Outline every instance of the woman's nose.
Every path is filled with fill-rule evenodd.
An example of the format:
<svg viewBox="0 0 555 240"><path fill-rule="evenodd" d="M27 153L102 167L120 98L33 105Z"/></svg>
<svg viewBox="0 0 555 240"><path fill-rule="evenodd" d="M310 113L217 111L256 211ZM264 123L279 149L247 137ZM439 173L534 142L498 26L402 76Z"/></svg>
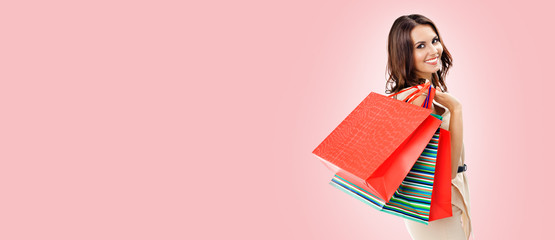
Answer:
<svg viewBox="0 0 555 240"><path fill-rule="evenodd" d="M437 55L439 52L438 48L435 46L431 46L430 55Z"/></svg>

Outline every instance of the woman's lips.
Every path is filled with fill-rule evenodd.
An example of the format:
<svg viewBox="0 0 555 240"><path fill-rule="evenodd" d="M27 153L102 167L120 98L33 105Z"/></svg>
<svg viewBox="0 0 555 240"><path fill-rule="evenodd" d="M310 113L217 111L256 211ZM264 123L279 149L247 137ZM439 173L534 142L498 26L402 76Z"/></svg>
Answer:
<svg viewBox="0 0 555 240"><path fill-rule="evenodd" d="M438 59L440 58L437 57L433 59L431 59L432 62L428 61L424 61L428 64L435 65L438 63Z"/></svg>

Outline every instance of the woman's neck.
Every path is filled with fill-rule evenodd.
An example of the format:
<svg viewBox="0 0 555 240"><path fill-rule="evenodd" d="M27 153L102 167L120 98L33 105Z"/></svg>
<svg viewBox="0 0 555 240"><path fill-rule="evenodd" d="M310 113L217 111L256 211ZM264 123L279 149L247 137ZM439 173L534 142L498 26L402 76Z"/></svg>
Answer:
<svg viewBox="0 0 555 240"><path fill-rule="evenodd" d="M419 74L418 78L426 79L430 81L432 80L432 73L428 73L430 74L420 75Z"/></svg>

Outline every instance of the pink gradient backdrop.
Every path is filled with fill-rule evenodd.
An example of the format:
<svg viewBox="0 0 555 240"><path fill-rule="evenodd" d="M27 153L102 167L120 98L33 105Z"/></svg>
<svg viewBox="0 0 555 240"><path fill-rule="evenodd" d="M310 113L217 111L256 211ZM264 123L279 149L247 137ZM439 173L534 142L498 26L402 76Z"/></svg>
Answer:
<svg viewBox="0 0 555 240"><path fill-rule="evenodd" d="M474 231L477 239L547 239L553 223L550 206L551 176L555 167L553 148L552 79L553 39L551 6L538 0L516 3L477 1L451 3L407 1L389 2L349 1L258 1L119 1L17 1L1 4L1 94L0 239L410 239L400 218L376 211L327 184L333 174L310 153L370 91L385 93L386 38L391 24L400 14L421 13L435 21L455 63L447 80L449 89L464 105L464 131Z"/></svg>

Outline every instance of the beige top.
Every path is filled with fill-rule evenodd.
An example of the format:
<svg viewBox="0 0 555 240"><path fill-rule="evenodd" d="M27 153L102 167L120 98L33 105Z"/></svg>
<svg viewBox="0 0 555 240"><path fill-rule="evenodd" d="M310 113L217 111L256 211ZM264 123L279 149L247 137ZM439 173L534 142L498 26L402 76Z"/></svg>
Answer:
<svg viewBox="0 0 555 240"><path fill-rule="evenodd" d="M470 210L470 203L468 185L466 176L465 172L461 172L463 173L458 173L454 179L452 179L452 188L457 191L452 191L453 193L457 193L461 195L452 196L452 204L458 207L462 210L462 223L466 236L467 240L472 232L470 216L469 214ZM449 109L434 101L433 100L434 108L441 108L445 110L441 115L443 118L440 128L447 130L449 130L450 117L450 113ZM411 93L418 90L415 89L413 90L406 91L395 96L394 98L402 100ZM464 141L463 143L460 160L459 161L459 166L463 166L465 162L465 156ZM439 110L435 112L440 112Z"/></svg>

